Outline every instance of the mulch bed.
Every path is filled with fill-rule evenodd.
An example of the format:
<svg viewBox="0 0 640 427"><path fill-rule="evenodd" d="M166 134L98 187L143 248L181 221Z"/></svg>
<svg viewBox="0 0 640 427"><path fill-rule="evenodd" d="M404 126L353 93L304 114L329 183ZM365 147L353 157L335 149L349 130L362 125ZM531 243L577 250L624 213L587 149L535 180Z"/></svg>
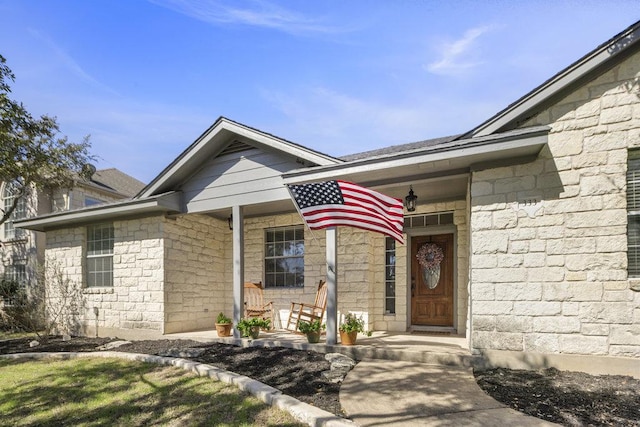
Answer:
<svg viewBox="0 0 640 427"><path fill-rule="evenodd" d="M527 371L498 368L475 372L477 382L484 391L497 400L519 411L538 418L566 426L640 426L640 380L625 376L594 376L581 373L563 372L553 369ZM340 416L344 416L339 400L339 384L330 383L321 377L321 372L329 370L329 363L324 359L324 355L314 352L284 348L247 348L217 343L204 343L188 340L155 340L151 341L136 341L115 349L119 351L152 354L158 354L173 349L204 348L205 352L192 360L212 365L250 377L279 389L284 393L305 402ZM95 351L97 347L113 340L108 338L89 338L75 337L67 342L58 337L33 348L28 347L32 338L0 341L0 354L31 352L72 352Z"/></svg>
<svg viewBox="0 0 640 427"><path fill-rule="evenodd" d="M339 394L340 384L335 384L323 379L321 373L330 369L330 364L325 360L324 355L316 352L290 349L278 347L274 348L247 348L218 343L205 343L189 340L148 340L131 342L113 350L117 351L158 355L171 349L204 348L205 352L200 356L189 359L222 368L226 370L247 376L278 389L284 393L299 400L343 417L344 413L339 402ZM97 347L114 340L107 338L96 338L76 337L64 342L59 336L51 339L45 344L30 348L29 344L34 338L0 341L0 354L7 354L31 352L86 352L95 351Z"/></svg>
<svg viewBox="0 0 640 427"><path fill-rule="evenodd" d="M498 368L475 373L476 381L485 392L495 399L519 411L535 417L566 426L640 426L640 380L627 376L604 375L596 376L578 372L567 372L551 368L535 371Z"/></svg>

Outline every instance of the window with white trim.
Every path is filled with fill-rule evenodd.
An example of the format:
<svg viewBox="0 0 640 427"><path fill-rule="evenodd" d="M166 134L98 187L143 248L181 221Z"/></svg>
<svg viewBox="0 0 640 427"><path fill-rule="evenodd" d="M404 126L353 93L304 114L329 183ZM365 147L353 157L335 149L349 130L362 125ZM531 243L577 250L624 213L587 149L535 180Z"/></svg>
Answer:
<svg viewBox="0 0 640 427"><path fill-rule="evenodd" d="M87 287L108 287L113 286L113 260L114 238L114 228L112 224L100 224L87 227L86 273Z"/></svg>
<svg viewBox="0 0 640 427"><path fill-rule="evenodd" d="M15 208L8 220L4 224L4 239L8 240L11 239L18 239L24 237L24 231L20 229L16 229L14 226L14 221L20 219L26 218L27 210L25 197L24 196L19 199ZM13 183L8 183L4 186L3 195L3 208L5 211L13 205L15 198L18 193L17 185Z"/></svg>
<svg viewBox="0 0 640 427"><path fill-rule="evenodd" d="M265 231L265 270L264 274L265 288L273 288L304 287L304 253L305 249L304 236L304 227L300 226L269 229Z"/></svg>
<svg viewBox="0 0 640 427"><path fill-rule="evenodd" d="M628 270L628 277L633 278L640 278L640 150L632 150L628 152L627 187L627 244Z"/></svg>
<svg viewBox="0 0 640 427"><path fill-rule="evenodd" d="M395 314L396 310L396 254L395 239L386 236L385 241L385 301L384 314Z"/></svg>

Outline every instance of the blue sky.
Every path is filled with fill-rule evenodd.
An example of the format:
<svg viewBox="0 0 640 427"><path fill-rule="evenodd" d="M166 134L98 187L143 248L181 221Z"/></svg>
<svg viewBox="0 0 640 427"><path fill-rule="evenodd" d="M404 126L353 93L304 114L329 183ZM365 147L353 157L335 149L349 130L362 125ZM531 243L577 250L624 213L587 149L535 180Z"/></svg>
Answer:
<svg viewBox="0 0 640 427"><path fill-rule="evenodd" d="M578 1L545 0L439 1L362 1L128 0L0 0L0 51L16 75L12 97L24 103L30 113L56 115L63 134L76 141L89 133L93 151L99 158L98 168L116 167L148 183L221 115L330 155L339 156L387 146L460 133L473 128L640 18L640 0Z"/></svg>

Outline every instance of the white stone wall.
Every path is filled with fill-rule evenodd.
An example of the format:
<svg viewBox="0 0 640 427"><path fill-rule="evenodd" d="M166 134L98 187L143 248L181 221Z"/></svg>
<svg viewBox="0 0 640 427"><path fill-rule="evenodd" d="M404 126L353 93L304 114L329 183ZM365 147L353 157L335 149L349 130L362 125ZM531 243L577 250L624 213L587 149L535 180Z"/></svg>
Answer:
<svg viewBox="0 0 640 427"><path fill-rule="evenodd" d="M163 334L164 321L163 309L164 297L164 274L162 262L164 252L162 235L163 234L163 217L148 218L114 222L114 287L86 288L84 274L87 227L77 227L51 231L47 233L46 257L61 264L64 273L75 285L83 288L83 300L79 318L83 332L89 335L95 334L97 326L99 336L144 337ZM94 306L98 311L97 320L94 312Z"/></svg>
<svg viewBox="0 0 640 427"><path fill-rule="evenodd" d="M640 357L640 293L630 290L626 269L626 173L627 149L640 146L640 55L636 55L578 90L528 122L523 127L542 124L551 126L548 144L536 161L527 164L473 172L471 185L472 307L473 348L547 353L622 356Z"/></svg>
<svg viewBox="0 0 640 427"><path fill-rule="evenodd" d="M227 241L229 232L227 223L204 215L192 214L178 217L174 220L164 220L165 255L158 260L160 264L164 258L165 272L165 290L166 294L165 305L165 333L215 328L215 317L221 311L231 318L233 295L231 277L225 274L225 268L232 263L227 255L231 250Z"/></svg>

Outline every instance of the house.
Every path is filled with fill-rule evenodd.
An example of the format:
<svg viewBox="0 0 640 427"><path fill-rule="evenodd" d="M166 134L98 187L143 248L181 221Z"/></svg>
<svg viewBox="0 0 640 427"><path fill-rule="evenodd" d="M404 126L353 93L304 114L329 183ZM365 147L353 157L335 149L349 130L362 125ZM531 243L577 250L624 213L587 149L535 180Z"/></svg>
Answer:
<svg viewBox="0 0 640 427"><path fill-rule="evenodd" d="M213 327L215 314L221 311L240 313L243 281L263 281L267 298L278 308L277 324L285 318L290 301L312 301L318 280L336 271L337 308L328 312L328 320L338 313L355 312L365 318L369 329L380 331L448 331L465 337L470 351L498 364L514 366L598 366L608 372L639 372L640 366L640 154L640 21L618 34L494 116L464 134L336 158L221 117L132 199L77 211L59 212L20 221L18 226L46 233L46 255L64 260L68 276L83 287L87 305L80 315L85 333L126 337L149 337ZM404 245L374 232L342 227L328 233L307 231L284 185L332 180L350 181L402 199L411 191L417 196L416 210L404 212ZM327 269L327 249L335 245L337 265ZM429 250L438 268L421 268Z"/></svg>
<svg viewBox="0 0 640 427"><path fill-rule="evenodd" d="M45 244L45 238L44 233L14 227L14 222L19 220L43 215L54 212L60 212L78 209L88 206L92 206L132 197L144 187L143 183L114 168L101 170L94 170L90 180L77 179L72 189L60 189L51 194L45 194L41 192L35 192L19 201L16 209L8 220L0 228L0 275L23 285L29 283L36 277L37 267L44 262ZM1 203L5 209L13 203L14 194L10 183L0 182Z"/></svg>

